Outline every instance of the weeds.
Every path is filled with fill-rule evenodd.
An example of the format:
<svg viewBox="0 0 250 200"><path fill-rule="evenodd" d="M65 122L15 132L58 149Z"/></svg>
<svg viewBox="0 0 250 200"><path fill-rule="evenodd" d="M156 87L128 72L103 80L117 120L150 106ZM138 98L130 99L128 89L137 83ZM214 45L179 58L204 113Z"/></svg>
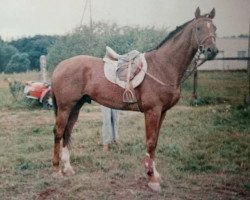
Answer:
<svg viewBox="0 0 250 200"><path fill-rule="evenodd" d="M211 105L223 104L228 102L228 99L223 98L219 97L197 97L199 98L190 101L190 105L193 106Z"/></svg>
<svg viewBox="0 0 250 200"><path fill-rule="evenodd" d="M24 86L22 82L14 80L13 82L9 82L9 90L11 94L15 100L16 101L17 101L19 97L23 94Z"/></svg>

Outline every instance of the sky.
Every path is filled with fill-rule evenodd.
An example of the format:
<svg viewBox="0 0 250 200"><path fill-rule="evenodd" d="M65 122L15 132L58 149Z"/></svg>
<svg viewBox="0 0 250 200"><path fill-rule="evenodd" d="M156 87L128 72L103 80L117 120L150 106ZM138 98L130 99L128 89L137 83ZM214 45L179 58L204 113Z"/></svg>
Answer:
<svg viewBox="0 0 250 200"><path fill-rule="evenodd" d="M199 5L202 13L209 13L214 7L216 11L214 22L217 27L217 34L219 37L243 34L248 34L249 30L250 12L250 0L91 0L92 18L94 22L116 23L122 26L126 25L135 26L149 27L153 26L161 28L166 28L170 31L185 22L194 18L194 12ZM86 0L0 0L0 35L4 40L8 40L31 36L38 34L54 35L55 34L61 35L69 33L75 28L80 25ZM89 9L86 9L82 24L88 24L90 14Z"/></svg>

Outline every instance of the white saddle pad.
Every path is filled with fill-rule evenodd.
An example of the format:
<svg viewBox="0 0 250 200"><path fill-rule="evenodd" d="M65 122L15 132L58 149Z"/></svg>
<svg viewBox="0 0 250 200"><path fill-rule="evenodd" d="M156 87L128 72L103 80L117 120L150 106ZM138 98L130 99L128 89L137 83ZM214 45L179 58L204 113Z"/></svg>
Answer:
<svg viewBox="0 0 250 200"><path fill-rule="evenodd" d="M107 79L111 82L120 86L120 87L125 88L126 84L126 82L124 81L119 80L119 79L116 75L117 65L118 67L118 61L114 61L107 58L103 58L104 62L105 62L104 67L104 73ZM133 87L134 88L135 88L141 84L145 76L145 74L147 71L147 62L146 62L144 54L140 54L140 56L142 63L142 70L133 78L131 82Z"/></svg>

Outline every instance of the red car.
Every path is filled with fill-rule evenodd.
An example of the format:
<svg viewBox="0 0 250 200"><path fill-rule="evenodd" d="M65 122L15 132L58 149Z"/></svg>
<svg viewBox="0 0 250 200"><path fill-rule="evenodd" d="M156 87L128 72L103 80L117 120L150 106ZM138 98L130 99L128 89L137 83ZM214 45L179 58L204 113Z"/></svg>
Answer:
<svg viewBox="0 0 250 200"><path fill-rule="evenodd" d="M50 84L43 82L39 82L29 81L25 83L25 85L24 92L27 98L29 98L39 100L40 104L41 102L43 106L43 108L48 109L52 109L53 107L51 95L51 89Z"/></svg>

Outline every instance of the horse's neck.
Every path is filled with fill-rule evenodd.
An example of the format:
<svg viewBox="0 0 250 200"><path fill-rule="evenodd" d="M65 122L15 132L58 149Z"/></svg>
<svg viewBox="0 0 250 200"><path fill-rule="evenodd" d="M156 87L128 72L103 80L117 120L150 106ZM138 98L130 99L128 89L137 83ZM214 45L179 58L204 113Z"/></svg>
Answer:
<svg viewBox="0 0 250 200"><path fill-rule="evenodd" d="M176 73L177 80L175 81L180 82L187 68L191 62L196 52L195 43L194 45L192 31L191 27L186 29L188 30L184 30L177 35L171 40L167 42L158 49L156 50L155 55L156 59L160 60L163 69L165 69L165 72L168 73L171 71L171 73Z"/></svg>

